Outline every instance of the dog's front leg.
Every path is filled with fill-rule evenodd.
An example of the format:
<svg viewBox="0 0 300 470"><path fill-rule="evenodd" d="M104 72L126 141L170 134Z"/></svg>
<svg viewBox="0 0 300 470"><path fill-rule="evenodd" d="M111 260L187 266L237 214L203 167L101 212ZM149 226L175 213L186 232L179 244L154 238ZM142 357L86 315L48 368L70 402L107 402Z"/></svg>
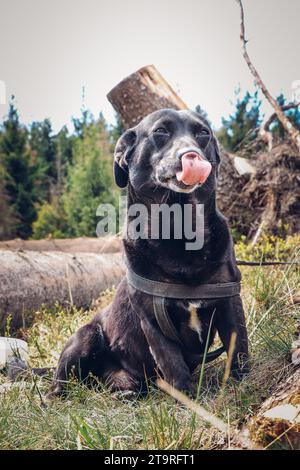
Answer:
<svg viewBox="0 0 300 470"><path fill-rule="evenodd" d="M148 343L150 351L159 370L163 375L165 380L174 387L179 390L193 393L193 388L191 374L189 369L184 359L181 351L179 345L165 337L159 328L155 320L154 319L150 320L144 317L141 321L141 326Z"/></svg>
<svg viewBox="0 0 300 470"><path fill-rule="evenodd" d="M233 337L232 335L235 331L236 335L234 348L231 360L231 371L233 376L237 379L241 379L243 375L249 371L248 358L248 338L242 301L239 295L223 300L217 308L216 321L216 326L222 342L228 354L230 348L230 344Z"/></svg>

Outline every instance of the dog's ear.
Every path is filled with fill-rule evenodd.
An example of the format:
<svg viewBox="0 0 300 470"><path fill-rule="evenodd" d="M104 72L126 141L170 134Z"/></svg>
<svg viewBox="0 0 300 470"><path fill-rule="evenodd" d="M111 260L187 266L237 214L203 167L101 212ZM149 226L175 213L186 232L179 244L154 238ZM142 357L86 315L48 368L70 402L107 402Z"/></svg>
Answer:
<svg viewBox="0 0 300 470"><path fill-rule="evenodd" d="M213 134L213 139L212 139L215 155L218 166L221 160L221 152L219 144L217 139Z"/></svg>
<svg viewBox="0 0 300 470"><path fill-rule="evenodd" d="M214 134L212 138L212 145L214 156L216 163L216 167L215 172L216 178L218 178L219 170L219 166L221 159L221 155L222 153L217 139Z"/></svg>
<svg viewBox="0 0 300 470"><path fill-rule="evenodd" d="M114 156L114 175L116 184L121 188L125 188L128 184L129 170L128 165L129 159L134 147L136 140L136 133L134 129L129 129L121 136L117 142L115 149Z"/></svg>

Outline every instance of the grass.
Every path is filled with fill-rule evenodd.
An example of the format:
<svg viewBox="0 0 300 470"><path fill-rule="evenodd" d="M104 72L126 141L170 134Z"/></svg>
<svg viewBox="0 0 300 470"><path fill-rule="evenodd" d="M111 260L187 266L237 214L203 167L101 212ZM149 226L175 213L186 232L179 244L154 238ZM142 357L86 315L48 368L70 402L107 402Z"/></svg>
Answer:
<svg viewBox="0 0 300 470"><path fill-rule="evenodd" d="M33 377L25 381L13 383L10 388L0 394L0 449L7 449L201 449L224 449L227 445L225 436L210 427L193 413L154 387L150 387L148 396L143 399L130 401L112 394L100 384L95 389L89 389L79 383L73 382L66 400L57 400L50 406L44 406L43 396L49 387L49 379ZM256 411L262 402L272 393L278 382L290 373L289 352L292 338L300 319L300 306L292 300L299 287L300 273L297 266L284 268L272 267L242 267L243 281L242 295L247 318L251 356L251 372L240 384L229 378L224 388L221 387L225 368L224 358L206 366L199 394L199 403L212 413L235 427L243 425ZM73 309L63 310L57 306L53 311L43 310L37 314L34 326L21 333L30 346L30 365L34 367L54 366L57 362L63 344L70 335L93 316L95 309L84 311ZM111 300L113 292L105 292L98 301L102 307ZM292 448L284 439L273 444L269 448ZM8 381L5 376L0 374L0 385Z"/></svg>

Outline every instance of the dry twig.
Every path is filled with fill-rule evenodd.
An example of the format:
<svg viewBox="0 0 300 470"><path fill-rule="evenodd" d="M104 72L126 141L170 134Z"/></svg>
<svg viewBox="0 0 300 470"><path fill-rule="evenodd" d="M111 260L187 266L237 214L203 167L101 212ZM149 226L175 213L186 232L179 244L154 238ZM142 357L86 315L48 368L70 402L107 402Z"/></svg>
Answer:
<svg viewBox="0 0 300 470"><path fill-rule="evenodd" d="M194 412L202 419L209 423L212 426L225 435L228 439L231 434L231 449L237 449L262 450L262 447L251 440L248 436L248 430L245 429L241 430L237 430L227 426L229 425L211 413L194 401L162 379L157 379L157 386L162 390Z"/></svg>
<svg viewBox="0 0 300 470"><path fill-rule="evenodd" d="M256 84L257 84L266 98L274 109L277 116L284 128L287 132L300 153L300 133L293 125L284 113L284 111L281 106L277 103L276 99L271 95L262 79L261 78L257 70L252 63L250 59L249 55L247 51L247 41L245 38L245 33L244 12L242 0L236 0L240 8L240 16L241 20L240 27L240 38L242 45L243 52L243 56L251 72L255 79Z"/></svg>

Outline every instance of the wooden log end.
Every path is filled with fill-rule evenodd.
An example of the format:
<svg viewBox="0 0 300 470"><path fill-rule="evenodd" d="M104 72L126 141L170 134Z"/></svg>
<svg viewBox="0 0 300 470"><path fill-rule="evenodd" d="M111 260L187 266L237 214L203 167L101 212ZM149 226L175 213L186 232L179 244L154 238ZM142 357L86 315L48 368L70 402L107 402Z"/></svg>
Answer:
<svg viewBox="0 0 300 470"><path fill-rule="evenodd" d="M188 108L187 106L163 77L154 65L148 65L141 68L124 79L113 88L107 95L108 99L122 119L125 128L135 127L144 117L151 113L160 109L169 108L179 110Z"/></svg>

